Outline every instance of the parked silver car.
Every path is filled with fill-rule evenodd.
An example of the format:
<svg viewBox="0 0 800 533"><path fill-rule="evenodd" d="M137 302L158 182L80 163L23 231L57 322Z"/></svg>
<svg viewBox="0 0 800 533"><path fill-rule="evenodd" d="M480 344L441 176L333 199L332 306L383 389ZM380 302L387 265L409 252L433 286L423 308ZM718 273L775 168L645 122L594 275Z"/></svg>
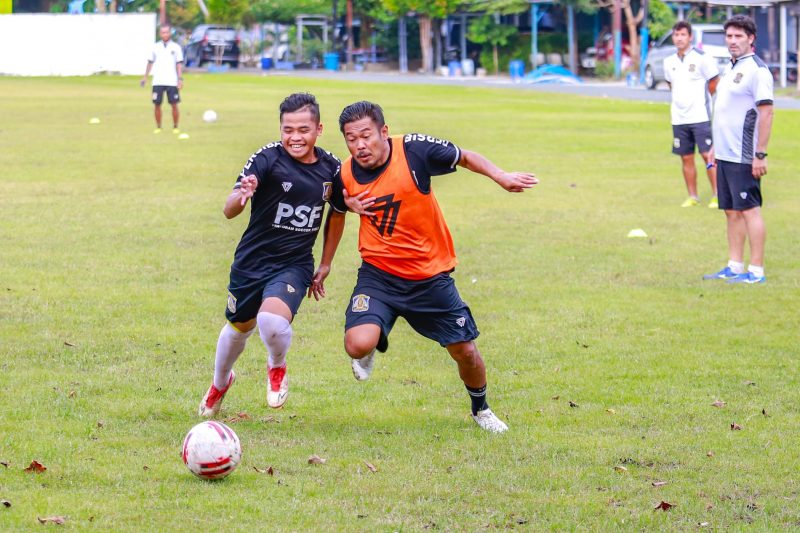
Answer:
<svg viewBox="0 0 800 533"><path fill-rule="evenodd" d="M692 24L692 45L715 58L720 70L729 62L731 57L726 45L723 24ZM672 32L670 31L650 48L645 65L645 84L648 89L655 89L658 83L665 80L663 64L664 59L676 52L676 48L672 43Z"/></svg>

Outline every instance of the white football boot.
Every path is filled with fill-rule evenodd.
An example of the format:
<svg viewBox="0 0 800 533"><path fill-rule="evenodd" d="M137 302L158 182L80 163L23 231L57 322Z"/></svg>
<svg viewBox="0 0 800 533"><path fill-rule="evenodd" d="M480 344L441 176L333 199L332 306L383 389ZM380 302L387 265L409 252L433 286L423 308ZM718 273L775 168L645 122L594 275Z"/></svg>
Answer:
<svg viewBox="0 0 800 533"><path fill-rule="evenodd" d="M268 368L268 381L267 402L270 408L281 408L288 398L288 378L286 365L282 367L272 368Z"/></svg>
<svg viewBox="0 0 800 533"><path fill-rule="evenodd" d="M356 380L360 381L364 381L368 379L372 373L374 362L375 350L373 349L369 354L359 359L351 359L351 365L353 373Z"/></svg>
<svg viewBox="0 0 800 533"><path fill-rule="evenodd" d="M213 417L218 413L220 409L225 395L235 380L235 373L231 371L227 386L221 390L217 389L212 383L210 387L201 402L198 413L200 417L209 418Z"/></svg>
<svg viewBox="0 0 800 533"><path fill-rule="evenodd" d="M472 415L472 417L479 427L487 431L494 433L501 433L508 430L508 426L502 421L489 409L478 411L476 415Z"/></svg>

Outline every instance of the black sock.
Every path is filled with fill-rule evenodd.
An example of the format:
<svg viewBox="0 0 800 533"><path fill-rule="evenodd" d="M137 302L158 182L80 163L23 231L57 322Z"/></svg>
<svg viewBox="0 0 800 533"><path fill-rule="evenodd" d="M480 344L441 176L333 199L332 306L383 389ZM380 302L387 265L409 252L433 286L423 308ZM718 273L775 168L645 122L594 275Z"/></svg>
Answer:
<svg viewBox="0 0 800 533"><path fill-rule="evenodd" d="M488 404L486 400L486 390L487 386L485 385L479 388L474 388L466 386L467 391L470 396L472 405L472 414L476 415L478 411L484 410L489 408Z"/></svg>

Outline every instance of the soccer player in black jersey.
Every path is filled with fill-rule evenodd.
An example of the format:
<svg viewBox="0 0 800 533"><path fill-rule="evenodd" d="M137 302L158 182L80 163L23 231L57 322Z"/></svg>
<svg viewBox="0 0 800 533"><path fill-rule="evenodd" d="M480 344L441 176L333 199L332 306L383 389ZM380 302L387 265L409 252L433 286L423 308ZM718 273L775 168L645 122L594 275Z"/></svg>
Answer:
<svg viewBox="0 0 800 533"><path fill-rule="evenodd" d="M216 351L214 378L199 407L199 416L212 417L218 413L223 399L235 378L232 368L256 326L268 353L268 383L267 402L270 407L280 408L289 396L285 357L292 340L291 322L307 292L317 298L325 296L324 281L343 231L346 206L343 198L339 159L315 145L322 128L318 104L312 94L298 93L287 97L280 106L281 141L265 145L249 158L224 206L224 213L228 220L241 214L249 199L251 203L250 221L236 249L230 273L226 317L228 321L220 333ZM312 249L321 225L325 202L330 204L325 224L323 251L319 266L315 273Z"/></svg>

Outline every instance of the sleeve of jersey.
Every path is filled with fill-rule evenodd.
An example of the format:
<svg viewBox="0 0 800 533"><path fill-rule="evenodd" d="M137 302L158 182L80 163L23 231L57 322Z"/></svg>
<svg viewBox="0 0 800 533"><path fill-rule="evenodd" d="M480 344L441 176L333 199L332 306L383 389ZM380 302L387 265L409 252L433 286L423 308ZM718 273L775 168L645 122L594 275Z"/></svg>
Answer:
<svg viewBox="0 0 800 533"><path fill-rule="evenodd" d="M462 153L459 148L451 142L434 138L428 136L416 135L416 140L412 140L406 143L406 152L412 152L419 160L424 161L426 173L431 176L442 175L455 172Z"/></svg>
<svg viewBox="0 0 800 533"><path fill-rule="evenodd" d="M706 55L703 64L704 71L703 74L706 80L709 81L719 76L719 69L715 59L709 55Z"/></svg>
<svg viewBox="0 0 800 533"><path fill-rule="evenodd" d="M260 184L267 178L277 155L274 150L266 147L263 147L252 155L244 166L235 183L234 189L239 188L241 179L250 175L255 175Z"/></svg>
<svg viewBox="0 0 800 533"><path fill-rule="evenodd" d="M176 46L176 61L179 62L183 62L184 60L183 52L182 47L178 46Z"/></svg>
<svg viewBox="0 0 800 533"><path fill-rule="evenodd" d="M665 80L666 82L671 84L672 82L671 74L671 70L669 67L669 63L670 59L669 57L664 59L663 63L663 67Z"/></svg>
<svg viewBox="0 0 800 533"><path fill-rule="evenodd" d="M755 86L753 89L756 105L766 105L773 104L774 97L773 92L773 78L770 72L767 68L759 68L754 79Z"/></svg>
<svg viewBox="0 0 800 533"><path fill-rule="evenodd" d="M344 201L343 192L343 182L341 177L340 166L337 169L333 179L331 195L329 202L333 209L340 213L345 213L348 209Z"/></svg>

